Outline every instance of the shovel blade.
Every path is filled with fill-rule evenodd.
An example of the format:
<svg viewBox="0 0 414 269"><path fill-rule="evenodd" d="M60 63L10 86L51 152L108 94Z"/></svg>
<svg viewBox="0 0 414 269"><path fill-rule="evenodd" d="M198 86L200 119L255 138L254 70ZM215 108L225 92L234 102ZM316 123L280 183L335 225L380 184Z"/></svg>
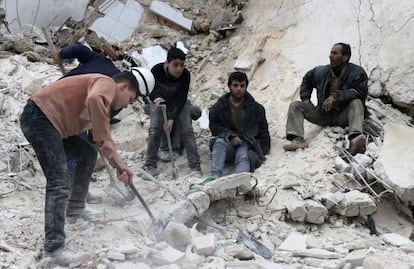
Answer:
<svg viewBox="0 0 414 269"><path fill-rule="evenodd" d="M158 216L155 222L152 222L151 226L148 229L148 235L149 233L151 239L156 240L160 237L172 218L172 214L168 212L162 211L161 212Z"/></svg>
<svg viewBox="0 0 414 269"><path fill-rule="evenodd" d="M104 192L113 199L116 203L120 205L124 205L128 202L134 200L135 196L131 189L125 186L122 182L118 181L114 182L111 182L108 186L103 189Z"/></svg>

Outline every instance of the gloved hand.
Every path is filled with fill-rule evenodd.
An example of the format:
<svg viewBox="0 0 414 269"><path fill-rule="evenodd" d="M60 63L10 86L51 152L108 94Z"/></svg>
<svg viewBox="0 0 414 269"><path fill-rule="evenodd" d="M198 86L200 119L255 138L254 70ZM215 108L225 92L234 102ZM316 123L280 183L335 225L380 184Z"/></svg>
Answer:
<svg viewBox="0 0 414 269"><path fill-rule="evenodd" d="M159 106L164 105L165 105L165 99L161 98L162 97L157 97L153 102L155 105L159 107Z"/></svg>
<svg viewBox="0 0 414 269"><path fill-rule="evenodd" d="M330 96L323 102L322 107L324 111L329 112L333 107L333 105L335 101L334 95L333 97L332 95Z"/></svg>

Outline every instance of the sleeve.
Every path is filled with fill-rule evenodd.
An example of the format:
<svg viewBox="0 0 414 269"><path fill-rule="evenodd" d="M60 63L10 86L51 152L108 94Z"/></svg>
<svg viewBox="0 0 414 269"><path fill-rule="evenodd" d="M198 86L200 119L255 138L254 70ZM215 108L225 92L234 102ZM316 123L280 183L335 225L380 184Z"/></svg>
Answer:
<svg viewBox="0 0 414 269"><path fill-rule="evenodd" d="M217 108L218 104L217 104L210 108L209 117L209 128L212 135L212 136L225 138L227 139L231 137L232 136L236 136L237 134L230 129L229 125L224 122L223 123L223 119L224 118L219 115L225 113Z"/></svg>
<svg viewBox="0 0 414 269"><path fill-rule="evenodd" d="M264 107L261 104L259 107L259 132L257 138L260 144L263 154L266 155L269 153L270 149L270 136L268 128L268 124Z"/></svg>
<svg viewBox="0 0 414 269"><path fill-rule="evenodd" d="M92 51L87 47L82 45L76 44L72 45L70 45L63 48L59 51L59 57L63 59L70 59L77 58L80 63L84 63L86 62L96 54L96 53Z"/></svg>
<svg viewBox="0 0 414 269"><path fill-rule="evenodd" d="M300 87L300 97L302 101L311 98L311 95L314 88L316 88L314 76L315 74L315 68L313 68L313 69L307 72L303 78Z"/></svg>
<svg viewBox="0 0 414 269"><path fill-rule="evenodd" d="M356 73L352 80L350 84L348 84L347 89L342 89L338 91L337 92L336 97L336 101L340 104L346 104L350 102L350 101L354 99L358 99L365 100L368 94L368 77L365 71L361 68L360 68Z"/></svg>
<svg viewBox="0 0 414 269"><path fill-rule="evenodd" d="M107 140L112 140L110 132L110 125L109 121L110 105L114 97L115 93L115 83L110 81L109 78L103 78L96 81L88 92L88 95L85 101L85 105L87 109L89 114L92 127L92 134L95 142L99 144Z"/></svg>

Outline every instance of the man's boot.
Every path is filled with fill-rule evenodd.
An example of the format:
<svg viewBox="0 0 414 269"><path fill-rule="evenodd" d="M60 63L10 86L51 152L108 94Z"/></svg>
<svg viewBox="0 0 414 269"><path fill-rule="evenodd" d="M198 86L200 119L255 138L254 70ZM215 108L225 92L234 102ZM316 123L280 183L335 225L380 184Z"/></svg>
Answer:
<svg viewBox="0 0 414 269"><path fill-rule="evenodd" d="M362 152L362 151L365 147L366 142L366 138L364 134L359 134L359 135L353 138L350 142L349 153L353 156L357 154L358 153Z"/></svg>

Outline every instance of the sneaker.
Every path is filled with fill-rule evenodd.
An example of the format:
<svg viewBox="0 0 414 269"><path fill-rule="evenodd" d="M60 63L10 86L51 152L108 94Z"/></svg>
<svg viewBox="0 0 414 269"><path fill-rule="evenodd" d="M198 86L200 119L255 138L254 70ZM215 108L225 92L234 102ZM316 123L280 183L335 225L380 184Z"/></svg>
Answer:
<svg viewBox="0 0 414 269"><path fill-rule="evenodd" d="M72 210L68 209L66 215L66 219L69 224L71 224L76 223L78 219L82 219L85 221L93 221L98 220L101 216L100 212L92 209L90 208L86 208L82 209L78 209Z"/></svg>
<svg viewBox="0 0 414 269"><path fill-rule="evenodd" d="M152 166L143 166L142 169L147 173L154 177L156 176L157 172L156 173L156 168Z"/></svg>
<svg viewBox="0 0 414 269"><path fill-rule="evenodd" d="M52 259L54 263L55 263L61 266L68 266L71 264L80 262L83 259L89 256L89 254L81 253L75 253L65 247L62 247L52 252L47 251L43 250L43 258L46 259Z"/></svg>
<svg viewBox="0 0 414 269"><path fill-rule="evenodd" d="M201 168L192 168L191 171L190 176L193 177L202 178L203 174Z"/></svg>
<svg viewBox="0 0 414 269"><path fill-rule="evenodd" d="M100 196L95 195L89 192L88 192L87 196L86 201L88 204L98 204L102 203L102 197Z"/></svg>
<svg viewBox="0 0 414 269"><path fill-rule="evenodd" d="M352 156L356 155L358 153L362 152L363 148L365 148L366 140L366 138L364 134L361 134L351 139L350 143L349 152Z"/></svg>
<svg viewBox="0 0 414 269"><path fill-rule="evenodd" d="M309 146L309 145L303 138L297 137L292 140L292 143L283 145L283 149L286 151L296 151L297 149L301 149L308 148Z"/></svg>

